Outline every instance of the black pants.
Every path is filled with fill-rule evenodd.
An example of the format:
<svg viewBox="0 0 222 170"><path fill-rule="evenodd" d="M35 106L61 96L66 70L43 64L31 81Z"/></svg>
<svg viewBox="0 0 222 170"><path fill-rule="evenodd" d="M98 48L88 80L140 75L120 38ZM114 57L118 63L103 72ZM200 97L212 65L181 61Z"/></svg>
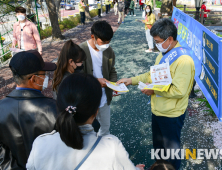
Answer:
<svg viewBox="0 0 222 170"><path fill-rule="evenodd" d="M142 10L143 12L143 6L145 5L140 5L140 12Z"/></svg>
<svg viewBox="0 0 222 170"><path fill-rule="evenodd" d="M110 5L106 5L106 14L108 14L109 6Z"/></svg>
<svg viewBox="0 0 222 170"><path fill-rule="evenodd" d="M98 9L98 16L101 17L101 9Z"/></svg>
<svg viewBox="0 0 222 170"><path fill-rule="evenodd" d="M125 6L124 12L126 16L127 13L128 7L129 6Z"/></svg>
<svg viewBox="0 0 222 170"><path fill-rule="evenodd" d="M184 124L184 118L185 120L186 111L184 114L178 117L171 118L169 117L157 116L153 114L152 115L152 128L153 144L154 150L160 149L164 149L165 151L165 157L166 155L166 149L180 149L180 142L181 130ZM177 170L179 169L181 162L181 160L179 159L171 159L171 155L170 158L168 160L175 168ZM181 158L181 152L178 153L179 157ZM160 150L159 152L159 156L161 159Z"/></svg>
<svg viewBox="0 0 222 170"><path fill-rule="evenodd" d="M132 11L133 15L134 15L134 9L130 9L130 16Z"/></svg>
<svg viewBox="0 0 222 170"><path fill-rule="evenodd" d="M81 19L81 23L84 24L85 24L85 12L80 12Z"/></svg>

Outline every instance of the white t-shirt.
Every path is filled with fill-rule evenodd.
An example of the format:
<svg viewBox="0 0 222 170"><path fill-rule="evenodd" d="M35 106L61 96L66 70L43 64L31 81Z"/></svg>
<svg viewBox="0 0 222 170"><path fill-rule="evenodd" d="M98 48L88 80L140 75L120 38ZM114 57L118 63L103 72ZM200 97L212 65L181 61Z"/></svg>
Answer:
<svg viewBox="0 0 222 170"><path fill-rule="evenodd" d="M21 49L24 50L25 50L24 44L23 33L23 29L25 25L25 23L20 23L21 31Z"/></svg>
<svg viewBox="0 0 222 170"><path fill-rule="evenodd" d="M102 69L103 56L103 52L102 51L98 51L94 50L88 42L87 40L87 42L90 52L92 60L93 70L93 76L96 78L103 78ZM102 96L100 104L100 107L102 107L107 103L107 99L105 91L105 88L102 88Z"/></svg>

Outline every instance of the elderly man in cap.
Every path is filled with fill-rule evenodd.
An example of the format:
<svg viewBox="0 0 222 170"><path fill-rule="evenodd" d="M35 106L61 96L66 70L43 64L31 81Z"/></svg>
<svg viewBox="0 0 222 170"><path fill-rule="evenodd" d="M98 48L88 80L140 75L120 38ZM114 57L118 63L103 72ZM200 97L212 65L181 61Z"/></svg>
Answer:
<svg viewBox="0 0 222 170"><path fill-rule="evenodd" d="M9 66L13 74L13 77L17 86L10 94L0 101L0 169L5 170L14 169L18 170L22 169L26 169L26 165L32 146L33 141L41 134L51 132L54 128L57 114L56 107L56 102L52 99L44 96L41 91L48 87L48 80L47 71L53 71L56 69L56 65L53 63L44 62L41 56L38 51L33 50L17 53L11 60Z"/></svg>

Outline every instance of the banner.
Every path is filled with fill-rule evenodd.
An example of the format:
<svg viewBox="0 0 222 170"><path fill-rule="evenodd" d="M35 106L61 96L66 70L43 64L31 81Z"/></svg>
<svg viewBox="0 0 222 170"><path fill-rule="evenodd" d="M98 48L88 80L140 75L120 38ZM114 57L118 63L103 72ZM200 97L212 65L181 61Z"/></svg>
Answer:
<svg viewBox="0 0 222 170"><path fill-rule="evenodd" d="M178 34L177 39L182 46L190 49L192 54L191 54L195 64L195 79L212 108L221 122L222 120L222 62L222 38L218 37L205 27L197 21L191 17L175 7L174 8L172 18L171 18L176 26L178 30Z"/></svg>

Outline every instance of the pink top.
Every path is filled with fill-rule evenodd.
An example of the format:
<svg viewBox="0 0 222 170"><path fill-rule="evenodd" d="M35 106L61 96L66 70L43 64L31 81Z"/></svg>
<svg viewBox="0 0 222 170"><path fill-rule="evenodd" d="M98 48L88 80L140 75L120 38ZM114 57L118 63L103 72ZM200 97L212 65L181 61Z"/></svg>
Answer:
<svg viewBox="0 0 222 170"><path fill-rule="evenodd" d="M23 37L25 50L29 50L36 49L38 45L38 51L41 53L42 51L42 47L40 38L39 33L35 24L27 20L26 19L25 26L23 28ZM18 22L16 22L13 27L13 43L15 46L17 42L18 45L18 48L21 48L21 30L20 23Z"/></svg>

